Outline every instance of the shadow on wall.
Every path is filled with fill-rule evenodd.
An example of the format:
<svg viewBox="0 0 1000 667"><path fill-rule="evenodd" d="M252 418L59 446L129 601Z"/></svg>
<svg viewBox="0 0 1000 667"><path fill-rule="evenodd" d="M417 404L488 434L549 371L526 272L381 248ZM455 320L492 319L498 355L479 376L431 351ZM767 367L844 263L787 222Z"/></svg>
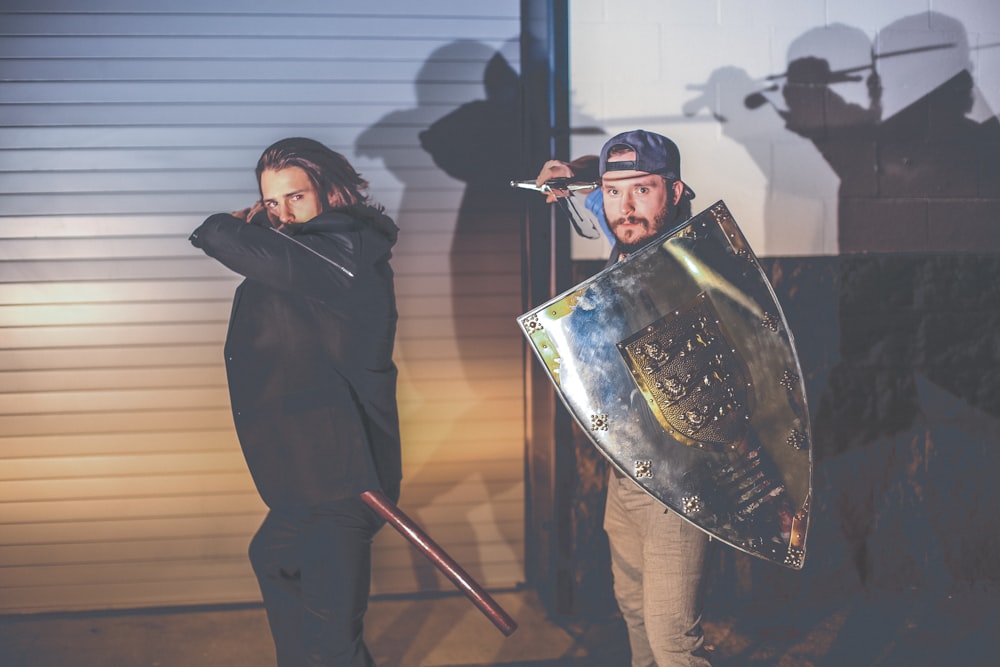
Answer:
<svg viewBox="0 0 1000 667"><path fill-rule="evenodd" d="M508 330L517 333L512 321L521 311L520 285L520 201L508 183L521 167L521 84L519 76L500 51L489 59L483 74L485 98L464 104L437 120L419 135L421 147L445 173L465 184L450 250L455 335L463 365L474 392L477 382L491 382L475 372L476 363L492 356L481 341L492 336L474 316L497 317L509 324ZM463 277L474 276L488 279L489 288L471 293L463 285ZM491 312L478 313L470 308L473 299Z"/></svg>
<svg viewBox="0 0 1000 667"><path fill-rule="evenodd" d="M875 45L858 29L839 25L807 31L790 45L788 67L768 89L751 90L753 82L738 67L716 70L712 96L691 101L688 113L710 104L727 134L741 141L764 169L767 143L776 139L774 120L780 118L786 130L809 140L839 176L838 233L841 257L765 260L797 340L814 416L816 469L810 551L805 573L786 573L731 553L722 553L720 593L745 594L760 602L805 591L819 598L855 590L916 589L937 592L984 583L1000 587L1000 493L993 481L1000 472L996 443L1000 436L1000 283L1000 125L974 84L965 29L956 19L930 12L898 19L880 31ZM768 224L782 213L771 209ZM760 114L759 126L747 113Z"/></svg>
<svg viewBox="0 0 1000 667"><path fill-rule="evenodd" d="M1000 234L995 230L1000 209L1000 123L994 114L981 123L968 116L980 97L974 83L966 33L960 22L940 14L930 13L902 18L881 30L870 61L861 69L832 70L811 30L791 46L787 75L781 90L787 109L783 113L788 129L812 141L840 177L839 232L841 252L956 251L1000 250ZM865 106L849 102L837 92L837 82L866 87L868 100Z"/></svg>
<svg viewBox="0 0 1000 667"><path fill-rule="evenodd" d="M781 142L777 125L810 141L839 178L838 237L840 252L1000 251L1000 235L995 227L1000 216L1000 122L975 86L966 29L959 21L934 11L901 18L880 30L875 44L859 29L839 24L807 31L789 46L787 71L767 77L773 84L763 89L743 70L733 66L716 70L704 87L707 93L684 105L689 114L705 106L712 108L726 135L742 143L765 174L774 174L768 189L781 196L767 198L790 208L771 207L765 212L769 233L775 228L793 233L794 202L816 185L811 166L771 164L770 147ZM1000 48L1000 42L976 48Z"/></svg>
<svg viewBox="0 0 1000 667"><path fill-rule="evenodd" d="M519 365L510 363L521 347L515 319L521 311L520 260L520 206L508 184L520 166L520 78L504 54L516 41L499 50L472 40L459 40L438 48L427 58L415 82L417 107L390 112L359 135L355 148L360 155L381 159L404 187L397 217L402 233L396 256L407 256L423 289L399 295L424 309L402 319L397 344L402 367L409 366L406 415L419 415L406 431L421 441L422 450L408 459L419 463L406 470L401 504L416 513L439 506L450 508L448 544L491 549L481 562L521 562L522 523L493 515L494 509L520 502L521 466L513 474L489 468L489 462L514 458L520 463L522 435L517 427L521 418ZM421 591L439 588L435 567L415 554L411 565ZM484 97L454 106L454 85L482 82ZM509 438L489 430L498 422L517 435ZM438 256L447 256L447 265L437 261ZM488 450L473 454L472 446ZM451 392L447 401L441 391Z"/></svg>
<svg viewBox="0 0 1000 667"><path fill-rule="evenodd" d="M518 334L512 320L520 313L520 207L508 183L520 167L520 78L503 54L479 42L464 39L437 49L427 60L416 81L418 107L387 114L360 135L356 147L359 154L382 159L390 171L405 185L399 215L401 228L410 231L409 239L418 238L413 232L450 232L449 267L451 311L446 317L454 323L454 336L465 378L474 393L489 394L490 376L474 366L485 359L497 358L482 341L497 333L482 324L491 318L504 319L513 338ZM449 80L466 82L470 76L482 78L486 98L463 103L442 116L439 91ZM434 202L427 197L449 190L451 177L466 184L456 214L449 201ZM479 61L487 63L481 73L470 72ZM420 229L421 223L427 224L428 216L433 216L433 229ZM441 218L454 218L454 226Z"/></svg>
<svg viewBox="0 0 1000 667"><path fill-rule="evenodd" d="M852 69L825 58L827 30L810 31L794 42L781 94L788 109L782 112L789 130L811 140L840 177L839 234L841 252L908 253L840 256L827 282L835 289L819 299L836 305L839 338L828 376L812 392L817 463L817 520L839 528L839 540L819 529L813 545L819 567L834 567L836 558L864 589L914 589L942 591L979 582L999 583L1000 498L991 480L1000 470L994 444L1000 435L1000 292L1000 265L994 252L1000 249L1000 125L990 110L982 123L969 116L975 106L983 107L972 77L965 30L959 22L934 12L902 18L881 30L871 62ZM798 343L806 348L823 336L811 315L800 324L815 329ZM801 298L801 287L789 284L786 299L796 308L812 309ZM806 261L803 277L816 268Z"/></svg>

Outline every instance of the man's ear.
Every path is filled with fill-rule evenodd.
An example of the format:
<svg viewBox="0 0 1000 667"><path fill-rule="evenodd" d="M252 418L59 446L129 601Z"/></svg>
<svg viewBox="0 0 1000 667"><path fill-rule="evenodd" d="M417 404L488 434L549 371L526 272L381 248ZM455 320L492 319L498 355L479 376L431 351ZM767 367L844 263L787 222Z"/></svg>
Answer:
<svg viewBox="0 0 1000 667"><path fill-rule="evenodd" d="M685 187L684 183L680 180L676 180L672 182L673 201L673 205L676 206L679 202L683 194Z"/></svg>

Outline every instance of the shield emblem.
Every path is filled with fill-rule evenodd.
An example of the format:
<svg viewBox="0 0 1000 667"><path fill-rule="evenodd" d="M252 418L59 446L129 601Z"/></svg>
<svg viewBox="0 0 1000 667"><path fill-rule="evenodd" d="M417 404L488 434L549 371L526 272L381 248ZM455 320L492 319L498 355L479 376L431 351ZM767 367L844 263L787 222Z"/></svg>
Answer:
<svg viewBox="0 0 1000 667"><path fill-rule="evenodd" d="M770 285L726 205L720 201L655 242L517 319L565 405L594 444L616 468L669 508L717 539L745 552L796 570L804 567L812 474L812 445L806 397L794 340Z"/></svg>

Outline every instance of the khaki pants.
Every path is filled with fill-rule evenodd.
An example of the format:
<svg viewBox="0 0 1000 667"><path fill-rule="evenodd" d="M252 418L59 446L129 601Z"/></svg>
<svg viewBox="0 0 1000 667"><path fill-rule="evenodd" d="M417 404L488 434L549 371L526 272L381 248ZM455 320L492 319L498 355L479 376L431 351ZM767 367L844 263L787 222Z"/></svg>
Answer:
<svg viewBox="0 0 1000 667"><path fill-rule="evenodd" d="M704 639L701 624L705 572L710 543L707 534L686 521L647 494L630 479L612 472L609 481L604 526L609 538L615 597L626 622L632 654L632 667L709 667L710 663L703 649Z"/></svg>

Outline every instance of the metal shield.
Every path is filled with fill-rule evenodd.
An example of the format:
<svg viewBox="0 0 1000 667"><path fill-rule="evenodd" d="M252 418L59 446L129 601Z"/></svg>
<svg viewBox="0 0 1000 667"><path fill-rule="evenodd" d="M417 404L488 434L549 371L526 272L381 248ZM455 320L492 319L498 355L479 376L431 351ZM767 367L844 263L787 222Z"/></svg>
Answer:
<svg viewBox="0 0 1000 667"><path fill-rule="evenodd" d="M571 414L614 467L672 510L716 538L744 552L798 570L804 565L812 475L812 441L805 393L793 338L770 284L724 202L719 201L672 232L517 320Z"/></svg>

